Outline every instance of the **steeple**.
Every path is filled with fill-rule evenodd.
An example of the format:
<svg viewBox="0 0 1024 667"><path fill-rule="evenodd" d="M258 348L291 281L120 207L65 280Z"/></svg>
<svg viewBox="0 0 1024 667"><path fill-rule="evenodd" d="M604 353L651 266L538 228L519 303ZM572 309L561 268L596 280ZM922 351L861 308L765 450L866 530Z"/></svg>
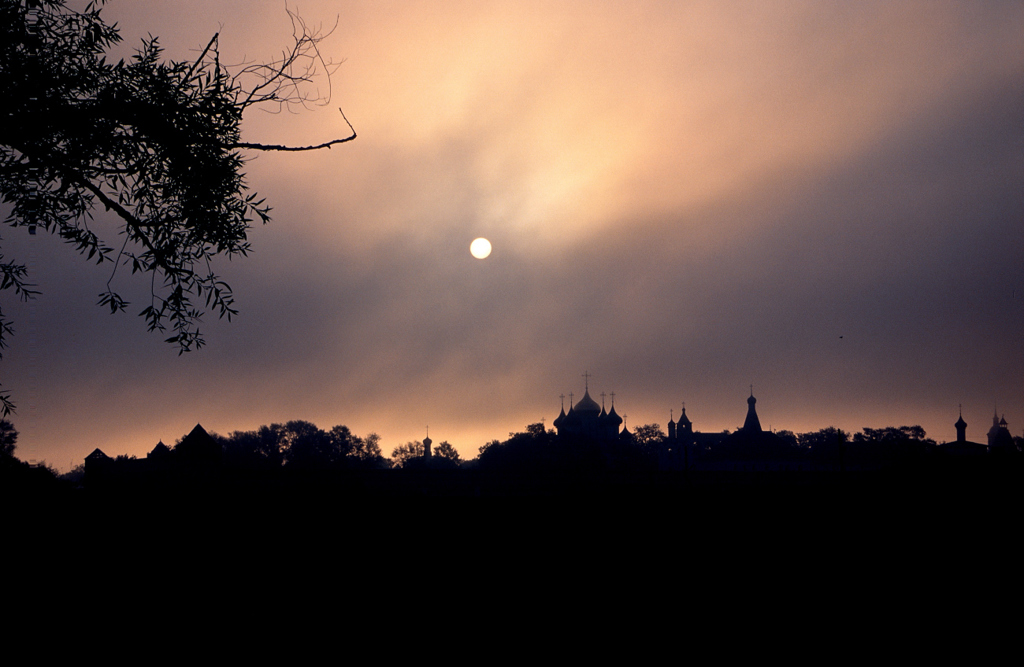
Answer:
<svg viewBox="0 0 1024 667"><path fill-rule="evenodd" d="M692 423L686 415L685 403L683 403L680 418L677 422L677 437L680 439L692 440Z"/></svg>
<svg viewBox="0 0 1024 667"><path fill-rule="evenodd" d="M617 434L619 426L623 423L623 419L615 412L614 399L613 401L607 419L607 423L613 434Z"/></svg>
<svg viewBox="0 0 1024 667"><path fill-rule="evenodd" d="M962 405L960 411L960 415L958 421L954 424L957 431L957 442L966 442L966 437L965 432L967 424L962 417Z"/></svg>
<svg viewBox="0 0 1024 667"><path fill-rule="evenodd" d="M992 426L988 432L988 443L991 448L994 445L1000 433L1000 427L998 410L996 407L994 410Z"/></svg>
<svg viewBox="0 0 1024 667"><path fill-rule="evenodd" d="M564 408L564 395L560 395L561 403L561 408L559 416L553 421L553 426L557 429L561 427L564 422L566 418L566 414Z"/></svg>
<svg viewBox="0 0 1024 667"><path fill-rule="evenodd" d="M692 425L692 423L686 415L685 403L683 403L680 418L677 423L681 431L682 430L689 430Z"/></svg>
<svg viewBox="0 0 1024 667"><path fill-rule="evenodd" d="M744 424L742 428L745 432L752 433L761 433L762 429L755 409L756 399L753 395L751 386L751 395L747 400L748 406L748 410Z"/></svg>

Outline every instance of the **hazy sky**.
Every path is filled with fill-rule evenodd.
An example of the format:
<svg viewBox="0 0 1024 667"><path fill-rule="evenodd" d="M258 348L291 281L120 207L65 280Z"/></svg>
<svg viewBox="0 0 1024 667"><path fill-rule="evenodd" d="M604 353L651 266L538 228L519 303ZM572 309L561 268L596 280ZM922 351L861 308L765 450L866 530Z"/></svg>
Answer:
<svg viewBox="0 0 1024 667"><path fill-rule="evenodd" d="M298 5L306 22L338 27L322 47L325 56L344 63L333 77L331 105L297 114L248 114L244 140L311 144L347 134L339 105L360 133L357 141L314 154L259 154L247 167L248 183L273 206L273 223L251 230L252 255L217 267L235 290L240 316L230 324L206 318L207 348L181 357L135 315L145 304L147 285L120 274L116 282L134 304L116 317L94 305L112 268L89 264L55 238L4 228L4 258L27 262L43 295L29 305L1 297L17 328L0 365L0 381L18 403L19 455L67 469L93 450L143 455L160 440L171 443L198 423L221 434L294 418L381 434L385 453L411 439L449 440L468 459L485 442L559 413L559 394L581 396L587 370L593 396L612 391L630 426L667 420L684 403L696 430L714 431L741 426L751 383L763 426L791 430L920 424L938 441L952 439L960 403L971 440L983 441L996 406L1016 436L1024 431L1024 10L1022 2L440 2L315 0ZM112 0L103 13L120 26L127 54L149 32L160 37L170 59L192 59L218 30L223 61L268 60L289 44L291 28L281 0ZM468 244L481 235L495 248L485 261L472 258Z"/></svg>

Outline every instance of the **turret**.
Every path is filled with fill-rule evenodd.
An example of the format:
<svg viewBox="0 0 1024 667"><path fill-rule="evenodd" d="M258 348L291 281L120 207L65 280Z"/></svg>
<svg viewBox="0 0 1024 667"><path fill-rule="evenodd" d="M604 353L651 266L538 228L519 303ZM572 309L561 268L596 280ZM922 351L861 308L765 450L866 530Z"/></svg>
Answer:
<svg viewBox="0 0 1024 667"><path fill-rule="evenodd" d="M562 402L559 416L553 421L553 426L559 431L566 418L566 414L564 408L564 395L559 395Z"/></svg>
<svg viewBox="0 0 1024 667"><path fill-rule="evenodd" d="M958 421L954 424L957 432L957 442L962 443L966 441L966 437L965 433L967 424L962 417L962 408Z"/></svg>
<svg viewBox="0 0 1024 667"><path fill-rule="evenodd" d="M682 407L681 416L677 423L677 431L680 437L685 433L687 434L692 433L692 423L688 418L685 411L685 402Z"/></svg>
<svg viewBox="0 0 1024 667"><path fill-rule="evenodd" d="M751 389L751 395L747 400L748 406L748 410L744 424L742 428L745 432L752 433L761 433L762 429L755 409L756 399L752 393L752 386Z"/></svg>

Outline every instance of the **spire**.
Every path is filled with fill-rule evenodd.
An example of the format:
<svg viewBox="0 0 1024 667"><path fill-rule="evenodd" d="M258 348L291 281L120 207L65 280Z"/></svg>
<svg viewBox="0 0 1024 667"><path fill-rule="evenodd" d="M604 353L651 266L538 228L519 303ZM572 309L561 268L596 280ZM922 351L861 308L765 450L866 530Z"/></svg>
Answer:
<svg viewBox="0 0 1024 667"><path fill-rule="evenodd" d="M748 406L748 410L743 427L743 431L750 433L761 433L762 429L755 409L756 399L753 395L751 386L751 395L747 400Z"/></svg>
<svg viewBox="0 0 1024 667"><path fill-rule="evenodd" d="M957 442L966 442L966 437L965 432L967 424L962 417L962 404L960 407L960 414L959 418L955 424L955 426L957 433Z"/></svg>
<svg viewBox="0 0 1024 667"><path fill-rule="evenodd" d="M688 427L692 425L692 424L686 415L685 401L682 405L681 415L679 420L678 420L677 424L684 425Z"/></svg>
<svg viewBox="0 0 1024 667"><path fill-rule="evenodd" d="M564 408L564 395L560 395L561 402L561 406L560 413L553 422L553 426L557 429L565 422L566 414Z"/></svg>
<svg viewBox="0 0 1024 667"><path fill-rule="evenodd" d="M614 403L613 401L611 408L607 416L607 423L613 425L617 432L619 425L623 424L623 419L619 417L615 410Z"/></svg>

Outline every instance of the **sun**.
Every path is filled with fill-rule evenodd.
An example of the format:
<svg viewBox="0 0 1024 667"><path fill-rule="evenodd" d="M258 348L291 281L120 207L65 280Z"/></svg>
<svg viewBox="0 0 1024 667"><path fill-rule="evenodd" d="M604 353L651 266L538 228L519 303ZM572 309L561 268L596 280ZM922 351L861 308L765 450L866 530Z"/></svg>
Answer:
<svg viewBox="0 0 1024 667"><path fill-rule="evenodd" d="M492 248L490 242L486 239L481 237L474 240L470 246L470 251L473 256L478 259L483 259L489 256Z"/></svg>

